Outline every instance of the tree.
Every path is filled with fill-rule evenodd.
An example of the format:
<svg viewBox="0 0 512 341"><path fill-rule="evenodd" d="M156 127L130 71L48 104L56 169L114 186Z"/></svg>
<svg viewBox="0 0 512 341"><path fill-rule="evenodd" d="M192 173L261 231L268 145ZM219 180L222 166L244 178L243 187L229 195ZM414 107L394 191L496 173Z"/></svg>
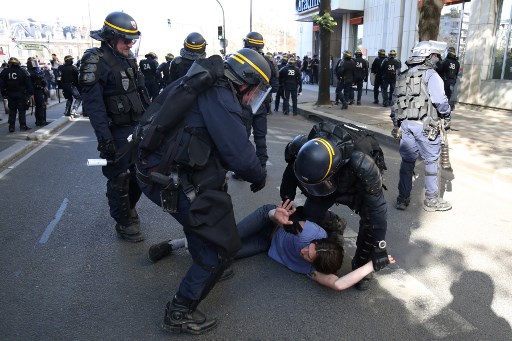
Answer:
<svg viewBox="0 0 512 341"><path fill-rule="evenodd" d="M419 41L437 40L439 32L440 19L441 15L441 11L444 5L444 0L423 0L422 5L420 9L419 18L418 29Z"/></svg>
<svg viewBox="0 0 512 341"><path fill-rule="evenodd" d="M331 105L330 96L330 39L333 26L337 25L331 15L331 0L320 0L319 9L319 15L314 16L313 19L319 26L320 30L320 54L319 77L319 86L318 97L316 105Z"/></svg>

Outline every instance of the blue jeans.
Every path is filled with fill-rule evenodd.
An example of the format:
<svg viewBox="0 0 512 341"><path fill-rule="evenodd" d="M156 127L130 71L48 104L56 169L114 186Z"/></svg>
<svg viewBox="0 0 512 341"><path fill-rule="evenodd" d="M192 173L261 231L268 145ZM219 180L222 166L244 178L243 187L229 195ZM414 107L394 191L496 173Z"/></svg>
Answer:
<svg viewBox="0 0 512 341"><path fill-rule="evenodd" d="M412 186L412 179L415 162L418 157L423 158L425 165L425 199L434 198L438 197L438 160L440 156L440 137L438 136L432 141L427 138L427 134L424 130L422 121L413 121L405 120L401 123L402 135L399 150L402 160L400 167L400 177L398 186L399 196L405 199L410 197Z"/></svg>
<svg viewBox="0 0 512 341"><path fill-rule="evenodd" d="M242 242L242 247L238 252L235 258L237 259L249 257L261 253L266 252L270 248L272 233L276 225L269 219L268 212L277 207L274 205L264 205L257 209L243 219L236 225Z"/></svg>

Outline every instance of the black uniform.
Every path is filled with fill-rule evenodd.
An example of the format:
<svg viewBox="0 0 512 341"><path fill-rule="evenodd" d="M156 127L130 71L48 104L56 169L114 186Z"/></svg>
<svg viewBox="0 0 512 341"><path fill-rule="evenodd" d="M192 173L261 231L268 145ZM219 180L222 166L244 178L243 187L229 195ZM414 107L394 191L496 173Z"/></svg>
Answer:
<svg viewBox="0 0 512 341"><path fill-rule="evenodd" d="M382 63L381 69L382 73L382 86L383 102L383 106L389 106L394 92L396 83L397 75L400 71L401 67L401 62L394 57L387 57ZM387 91L389 86L389 92Z"/></svg>
<svg viewBox="0 0 512 341"><path fill-rule="evenodd" d="M34 100L35 112L34 112L36 123L35 121L36 126L44 126L48 124L46 120L46 109L47 91L47 86L44 75L43 71L38 67L34 68L32 67L28 67L28 71L30 75L33 87L34 95Z"/></svg>
<svg viewBox="0 0 512 341"><path fill-rule="evenodd" d="M444 90L449 102L451 97L454 86L455 86L460 67L460 64L457 57L453 57L449 55L441 62L438 71L439 74L443 80L444 84Z"/></svg>
<svg viewBox="0 0 512 341"><path fill-rule="evenodd" d="M169 75L170 82L172 82L177 79L185 75L190 68L193 63L194 63L195 59L190 59L178 56L172 60L172 61L170 65Z"/></svg>
<svg viewBox="0 0 512 341"><path fill-rule="evenodd" d="M159 91L159 74L157 71L159 65L157 60L153 56L148 56L147 58L140 61L139 63L140 69L144 76L146 88L151 99L154 99L158 95Z"/></svg>
<svg viewBox="0 0 512 341"><path fill-rule="evenodd" d="M342 104L342 109L348 108L348 103L350 100L350 95L352 91L352 85L355 79L355 75L356 63L353 58L349 57L343 59L339 64L336 71L336 74L338 78L338 82L342 85L339 86L343 89L343 97L340 93L338 96L342 101L343 105Z"/></svg>
<svg viewBox="0 0 512 341"><path fill-rule="evenodd" d="M378 104L379 102L379 91L381 90L382 84L382 64L385 58L387 57L383 56L378 56L373 62L371 67L371 71L375 76L375 81L373 85L374 87L374 104Z"/></svg>
<svg viewBox="0 0 512 341"><path fill-rule="evenodd" d="M18 115L20 130L28 130L31 128L26 125L26 117L27 103L33 94L33 88L29 73L19 65L15 65L9 64L8 68L4 69L0 75L0 88L3 97L7 97L8 101L9 113L8 124L9 122L9 131L14 133L15 127L16 115Z"/></svg>
<svg viewBox="0 0 512 341"><path fill-rule="evenodd" d="M312 77L311 84L318 84L319 76L319 62L320 64L318 57L315 55L311 61L311 67Z"/></svg>
<svg viewBox="0 0 512 341"><path fill-rule="evenodd" d="M279 107L281 99L283 100L283 112L284 110L284 104L285 100L284 93L284 85L283 81L279 76L278 83L278 90L276 94L275 100L274 111L277 112L279 111ZM279 64L278 67L279 71L280 70L287 65L288 61L287 57L286 59L283 58Z"/></svg>
<svg viewBox="0 0 512 341"><path fill-rule="evenodd" d="M170 65L172 61L171 59L171 61L167 61L160 64L157 69L157 73L160 75L160 84L159 84L161 89L165 88L167 85L171 83L170 74Z"/></svg>
<svg viewBox="0 0 512 341"><path fill-rule="evenodd" d="M292 102L292 111L294 116L297 115L297 98L298 92L302 92L302 83L300 70L296 66L288 64L279 71L279 80L282 81L284 92L284 97L283 109L284 115L289 115L289 101L291 96Z"/></svg>
<svg viewBox="0 0 512 341"><path fill-rule="evenodd" d="M60 74L60 81L59 88L63 90L63 95L66 100L65 116L77 115L76 111L77 111L81 103L82 99L80 94L78 90L78 76L79 72L77 68L73 63L72 59L65 61L64 65L59 66L58 70ZM86 116L85 112L83 116Z"/></svg>
<svg viewBox="0 0 512 341"><path fill-rule="evenodd" d="M115 54L112 48L106 42L102 42L101 48L94 48L87 50L82 58L79 82L83 99L83 108L84 114L88 115L98 140L98 149L102 157L115 162L110 163L102 169L104 175L107 179L107 196L110 209L110 215L117 221L116 230L121 237L131 241L139 241L143 240L135 207L140 197L141 192L136 182L135 171L130 153L123 153L123 149L128 143L127 138L133 131L145 109L145 104L141 99L144 91L143 76L138 69L135 59L125 58Z"/></svg>
<svg viewBox="0 0 512 341"><path fill-rule="evenodd" d="M357 55L355 59L355 83L357 87L357 105L361 104L362 91L364 82L367 82L368 78L368 61L361 56Z"/></svg>

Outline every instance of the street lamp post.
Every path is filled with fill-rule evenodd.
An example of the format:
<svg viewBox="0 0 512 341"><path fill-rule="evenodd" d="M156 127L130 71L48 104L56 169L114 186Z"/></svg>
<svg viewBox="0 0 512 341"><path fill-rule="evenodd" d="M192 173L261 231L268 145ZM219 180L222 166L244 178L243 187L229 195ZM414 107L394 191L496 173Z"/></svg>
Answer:
<svg viewBox="0 0 512 341"><path fill-rule="evenodd" d="M227 44L226 45L225 32L225 19L223 7L219 0L216 0L217 2L220 6L222 11L223 19L223 25L222 40L221 44L222 48L223 56L225 56Z"/></svg>

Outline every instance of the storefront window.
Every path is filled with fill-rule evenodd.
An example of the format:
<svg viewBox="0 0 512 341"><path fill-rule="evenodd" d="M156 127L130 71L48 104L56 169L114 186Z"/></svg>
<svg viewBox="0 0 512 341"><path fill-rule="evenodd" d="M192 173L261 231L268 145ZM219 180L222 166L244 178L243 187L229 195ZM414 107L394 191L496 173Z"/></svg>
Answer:
<svg viewBox="0 0 512 341"><path fill-rule="evenodd" d="M512 0L503 0L502 6L500 10L501 15L499 18L496 35L496 43L494 51L494 61L492 69L492 79L503 79L512 80Z"/></svg>

